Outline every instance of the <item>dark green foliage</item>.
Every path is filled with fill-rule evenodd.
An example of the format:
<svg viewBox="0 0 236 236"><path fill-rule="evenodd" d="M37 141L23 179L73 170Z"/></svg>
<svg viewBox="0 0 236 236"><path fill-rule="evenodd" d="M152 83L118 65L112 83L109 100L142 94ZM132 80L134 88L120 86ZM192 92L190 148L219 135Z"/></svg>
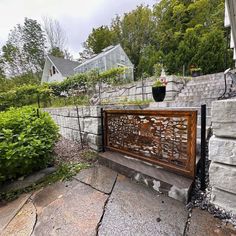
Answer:
<svg viewBox="0 0 236 236"><path fill-rule="evenodd" d="M40 73L41 73L44 65L45 45L45 36L40 24L35 20L25 18L23 26L19 24L15 26L13 30L10 31L7 42L2 48L2 54L0 60L1 64L4 68L5 72L11 76L21 75L24 74L33 73L40 77Z"/></svg>
<svg viewBox="0 0 236 236"><path fill-rule="evenodd" d="M26 85L24 84L28 84L27 75L24 80L22 76L20 77L16 77L13 79L0 79L4 87L3 91L0 90L0 111L3 111L11 107L19 107L27 105L34 105L38 104L38 99L41 107L56 106L81 105L89 105L89 98L88 94L93 94L95 91L95 85L100 82L105 82L109 84L118 84L121 80L120 75L124 73L125 68L114 68L109 70L100 73L100 75L98 71L91 71L85 74L77 74L68 78L63 81L59 83L52 83L40 85L32 84Z"/></svg>
<svg viewBox="0 0 236 236"><path fill-rule="evenodd" d="M86 46L87 44L89 48L92 48L94 53L100 53L102 50L103 49L109 46L113 43L112 34L112 33L107 26L102 26L95 29L93 28L92 32L89 36L86 42Z"/></svg>
<svg viewBox="0 0 236 236"><path fill-rule="evenodd" d="M12 108L5 112L0 112L0 182L10 179L13 179L23 175L26 175L36 170L46 167L51 162L51 152L54 144L58 137L58 128L49 115L44 112L40 112L38 117L36 109L29 107L25 107L21 108Z"/></svg>
<svg viewBox="0 0 236 236"><path fill-rule="evenodd" d="M152 9L143 5L139 6L134 10L125 14L121 17L117 16L112 22L110 27L102 26L107 32L103 32L100 28L94 29L88 38L98 39L99 34L99 40L94 40L92 44L87 44L88 48L94 52L101 51L103 45L99 42L108 42L112 44L120 43L131 60L135 67L135 74L136 78L144 75L153 75L154 72L153 67L156 63L163 64L169 74L179 74L183 72L183 67L186 69L185 74L190 74L190 66L194 65L198 68L202 69L203 74L219 72L233 65L232 55L232 51L229 47L229 41L227 44L227 39L230 33L228 29L224 28L224 0L198 0L194 1L178 0L162 0L154 5Z"/></svg>
<svg viewBox="0 0 236 236"><path fill-rule="evenodd" d="M22 106L36 104L38 100L38 96L39 96L41 103L45 103L49 102L50 96L50 90L47 86L29 85L24 85L14 90L10 90L7 92L0 93L0 111L3 111L7 109L12 106L16 107L20 107Z"/></svg>
<svg viewBox="0 0 236 236"><path fill-rule="evenodd" d="M81 106L79 105L84 106L91 104L89 102L89 96L85 95L81 95L77 96L61 97L52 96L50 99L50 107L57 107L74 106L76 105Z"/></svg>
<svg viewBox="0 0 236 236"><path fill-rule="evenodd" d="M31 73L27 73L29 74L24 74L20 76L16 76L11 78L6 78L2 77L2 79L0 76L0 93L5 92L9 92L7 91L12 90L16 89L21 86L26 85L38 85L40 84L40 80L39 80L38 76L35 75Z"/></svg>
<svg viewBox="0 0 236 236"><path fill-rule="evenodd" d="M22 28L22 35L23 49L22 53L26 54L25 55L26 63L27 63L31 66L30 71L35 72L39 72L43 70L44 62L45 62L44 58L45 52L44 53L45 47L45 40L46 40L42 29L40 24L35 20L25 18L24 25Z"/></svg>
<svg viewBox="0 0 236 236"><path fill-rule="evenodd" d="M49 52L49 54L55 56L55 57L64 58L65 57L63 51L61 51L59 47L53 47Z"/></svg>
<svg viewBox="0 0 236 236"><path fill-rule="evenodd" d="M58 96L60 96L62 92L64 92L68 95L73 95L73 91L78 91L81 93L85 93L89 91L90 90L94 90L97 83L102 81L102 82L110 84L117 84L121 82L122 81L121 76L125 71L125 68L112 68L112 69L99 73L99 71L95 70L89 71L88 73L80 74L76 74L72 76L69 77L63 81L59 83L49 83L48 86L52 91L53 95Z"/></svg>
<svg viewBox="0 0 236 236"><path fill-rule="evenodd" d="M76 74L66 79L60 83L59 84L61 91L63 91L70 92L68 91L72 89L75 90L79 90L77 89L86 90L87 88L86 84L87 86L88 76L85 74ZM50 87L50 84L49 85Z"/></svg>

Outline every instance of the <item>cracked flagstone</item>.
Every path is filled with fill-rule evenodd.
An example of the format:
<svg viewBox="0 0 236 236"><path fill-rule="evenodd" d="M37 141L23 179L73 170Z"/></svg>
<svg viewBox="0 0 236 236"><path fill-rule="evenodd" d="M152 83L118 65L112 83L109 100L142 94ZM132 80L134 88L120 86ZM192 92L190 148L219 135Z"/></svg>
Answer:
<svg viewBox="0 0 236 236"><path fill-rule="evenodd" d="M19 198L13 201L6 203L8 204L1 206L0 204L0 236L2 231L5 228L18 212L29 198L32 195L30 194L22 194Z"/></svg>
<svg viewBox="0 0 236 236"><path fill-rule="evenodd" d="M39 236L52 235L63 236L68 235L73 236L79 236L96 235L96 231L97 225L103 213L103 208L108 196L86 185L75 180L71 181L73 182L68 182L69 187L65 187L65 183L61 183L63 187L59 187L60 184L44 189L44 195L42 191L38 194L43 198L41 202L39 197L35 196L35 202L36 208L39 208L40 210L37 217L37 223L35 227L34 231L32 235ZM46 196L47 193L49 200L45 200ZM63 191L59 190L61 188L67 188ZM50 199L51 193L55 196ZM43 203L40 205L39 203Z"/></svg>
<svg viewBox="0 0 236 236"><path fill-rule="evenodd" d="M123 176L105 167L97 166L83 172L75 177L72 181L58 182L43 188L32 194L21 195L18 199L5 205L0 207L0 227L1 225L0 236L90 236L152 236L156 235L165 236L183 236L188 217L188 212L183 204L175 200L154 191L141 184L138 184ZM234 236L235 230L222 224L220 220L214 218L206 212L194 209L188 230L187 235ZM110 194L103 193L108 191Z"/></svg>
<svg viewBox="0 0 236 236"><path fill-rule="evenodd" d="M27 236L31 234L33 230L36 220L36 210L32 202L31 203L30 201L26 203L13 219L7 226L2 233L2 235L7 236Z"/></svg>
<svg viewBox="0 0 236 236"><path fill-rule="evenodd" d="M85 169L79 172L74 178L84 183L89 185L94 188L104 193L110 194L108 193L110 193L112 189L114 184L117 177L117 172L114 171L109 168L106 167L101 165L97 165L97 166L87 169Z"/></svg>
<svg viewBox="0 0 236 236"><path fill-rule="evenodd" d="M105 213L101 224L98 231L99 236L111 235L116 236L126 236L130 235L141 236L165 235L172 236L183 235L185 226L188 216L188 212L183 204L175 200L163 195L159 195L153 191L142 185L133 182L123 176L119 175L116 184L107 204Z"/></svg>

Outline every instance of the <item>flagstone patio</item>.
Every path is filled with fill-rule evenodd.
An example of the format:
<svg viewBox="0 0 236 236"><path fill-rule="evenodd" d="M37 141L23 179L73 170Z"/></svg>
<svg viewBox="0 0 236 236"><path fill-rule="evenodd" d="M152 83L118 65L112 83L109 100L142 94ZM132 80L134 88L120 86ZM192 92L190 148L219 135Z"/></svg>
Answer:
<svg viewBox="0 0 236 236"><path fill-rule="evenodd" d="M29 235L41 236L55 235L59 236L74 235L78 236L95 235L107 236L111 235L115 236L130 235L150 236L155 235L195 235L199 236L212 235L236 235L236 232L233 226L224 224L220 220L215 218L207 212L195 208L190 215L184 204L152 190L143 185L138 184L106 167L98 165L89 169L82 170L72 181L60 182L48 186L31 194L26 194L22 195L16 200L0 207L0 235L8 236Z"/></svg>

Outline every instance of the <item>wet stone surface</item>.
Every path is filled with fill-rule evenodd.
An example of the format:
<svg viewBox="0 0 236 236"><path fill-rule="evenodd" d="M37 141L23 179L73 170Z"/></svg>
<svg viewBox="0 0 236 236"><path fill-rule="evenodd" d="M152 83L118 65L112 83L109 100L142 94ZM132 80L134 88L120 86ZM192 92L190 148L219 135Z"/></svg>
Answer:
<svg viewBox="0 0 236 236"><path fill-rule="evenodd" d="M107 235L119 236L134 235L146 235L144 236L163 235L174 236L183 234L188 216L188 212L183 204L175 200L163 195L159 195L155 192L142 185L132 182L124 176L119 175L116 184L108 202L102 222L99 228L98 235L102 236Z"/></svg>
<svg viewBox="0 0 236 236"><path fill-rule="evenodd" d="M32 235L38 236L53 235L62 236L66 235L75 236L96 235L96 228L99 221L103 213L103 207L108 197L108 195L102 193L90 187L75 180L71 181L67 186L63 182L61 187L57 185L53 187L51 186L38 194L42 197L36 196L35 199L35 204L37 209L39 209L37 219L37 223L34 231ZM48 194L48 199L45 200L45 198Z"/></svg>
<svg viewBox="0 0 236 236"><path fill-rule="evenodd" d="M17 236L21 235L26 236L46 236L50 235L63 236L93 236L97 235L104 236L152 236L156 235L165 236L191 235L195 236L236 236L236 231L232 226L226 225L218 219L216 219L206 211L197 209L193 209L192 215L189 226L186 231L186 227L188 220L188 212L184 204L178 201L158 193L119 174L105 167L98 166L82 172L75 178L71 181L61 182L56 183L43 188L35 192L31 195L22 195L14 201L4 205L0 205L0 236ZM111 194L106 194L102 192L108 192Z"/></svg>
<svg viewBox="0 0 236 236"><path fill-rule="evenodd" d="M32 231L33 231L34 225L36 221L36 210L32 202L28 201L17 214L14 218L9 224L3 232L2 235L7 236L16 236L20 235L25 236L31 235Z"/></svg>
<svg viewBox="0 0 236 236"><path fill-rule="evenodd" d="M0 234L1 236L1 231L5 228L18 212L28 199L30 196L30 194L22 194L19 198L13 201L3 205L2 203L0 206Z"/></svg>
<svg viewBox="0 0 236 236"><path fill-rule="evenodd" d="M236 236L236 229L230 224L225 224L220 220L218 218L214 218L214 216L210 214L206 211L201 210L197 208L194 208L192 212L191 220L188 232L187 233L188 236Z"/></svg>
<svg viewBox="0 0 236 236"><path fill-rule="evenodd" d="M87 184L100 191L108 194L110 193L117 177L117 173L114 171L106 167L101 165L100 165L95 166L95 167L83 170L78 173L74 178L82 182Z"/></svg>

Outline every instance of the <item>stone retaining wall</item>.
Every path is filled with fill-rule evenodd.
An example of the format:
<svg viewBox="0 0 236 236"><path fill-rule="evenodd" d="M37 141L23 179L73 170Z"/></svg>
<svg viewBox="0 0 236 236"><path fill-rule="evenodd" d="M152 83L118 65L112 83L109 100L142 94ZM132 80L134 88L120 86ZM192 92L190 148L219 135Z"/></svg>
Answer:
<svg viewBox="0 0 236 236"><path fill-rule="evenodd" d="M82 135L82 141L90 146L89 147L97 151L100 151L102 147L102 141L101 118L101 106L79 106L78 110L74 107L50 108L43 109L48 112L59 127L60 131L59 131L62 136L68 139L73 141L80 142ZM142 109L147 106L135 106L129 105L127 106L103 106L104 109ZM78 127L80 122L80 128Z"/></svg>
<svg viewBox="0 0 236 236"><path fill-rule="evenodd" d="M211 161L209 173L210 175L210 183L212 186L212 196L211 201L215 204L228 210L236 214L236 99L230 99L232 100L217 101L213 102L212 109L212 119L213 135L210 140L209 147L209 157Z"/></svg>
<svg viewBox="0 0 236 236"><path fill-rule="evenodd" d="M116 86L109 89L105 89L101 94L101 98L103 102L111 103L113 102L143 100L148 100L153 101L152 92L152 86L156 78L152 77L146 79L121 86ZM172 101L181 90L184 86L186 84L187 78L174 76L167 76L166 79L168 83L166 89L166 94L165 101Z"/></svg>
<svg viewBox="0 0 236 236"><path fill-rule="evenodd" d="M60 130L60 134L64 137L68 139L73 141L80 142L80 134L81 134L83 142L87 143L93 149L98 151L101 146L101 107L97 106L92 106L88 107L79 107L78 110L74 107L54 108L46 108L45 111L47 111L58 125ZM80 128L78 127L80 122Z"/></svg>

